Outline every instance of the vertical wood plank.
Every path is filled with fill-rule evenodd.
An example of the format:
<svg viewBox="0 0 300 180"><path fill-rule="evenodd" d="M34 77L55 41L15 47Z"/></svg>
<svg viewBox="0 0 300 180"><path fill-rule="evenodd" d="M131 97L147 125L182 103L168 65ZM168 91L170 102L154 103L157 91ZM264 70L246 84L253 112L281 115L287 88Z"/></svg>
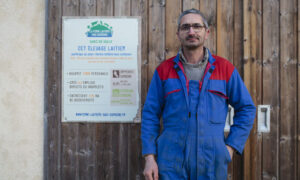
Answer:
<svg viewBox="0 0 300 180"><path fill-rule="evenodd" d="M192 8L195 9L199 9L199 4L200 4L199 0L184 0L182 1L183 11L185 10L192 9Z"/></svg>
<svg viewBox="0 0 300 180"><path fill-rule="evenodd" d="M256 0L252 0L252 4L253 8L251 16L251 24L252 28L251 35L251 44L254 46L251 46L251 74L255 74L251 79L252 84L250 92L253 98L255 105L262 104L262 47L262 5L261 1ZM254 178L258 180L262 179L261 175L262 167L262 134L257 132L257 119L255 119L255 123L253 127L253 133L250 138L252 151L251 149L251 159L253 159L252 166L253 166L252 171Z"/></svg>
<svg viewBox="0 0 300 180"><path fill-rule="evenodd" d="M267 104L271 105L270 133L263 134L262 147L262 155L263 159L262 164L262 179L279 179L278 173L279 169L279 158L278 160L279 152L279 110L280 104L279 95L279 85L280 87L279 76L279 0L267 0L262 2L263 14L263 20L262 24L263 26L263 46L262 50L263 58L263 76L262 81L263 95L263 104Z"/></svg>
<svg viewBox="0 0 300 180"><path fill-rule="evenodd" d="M148 52L148 0L131 0L131 16L141 16L141 33L142 31L141 40L141 54L142 52L141 59L141 79L142 77L141 86L141 104L144 104L146 96L147 90L147 82ZM129 141L128 146L128 159L129 163L128 168L129 168L128 175L128 179L132 180L136 179L137 180L142 179L143 175L143 167L144 167L142 154L141 150L140 127L140 123L136 124L130 124L130 129L128 137Z"/></svg>
<svg viewBox="0 0 300 180"><path fill-rule="evenodd" d="M181 13L181 0L175 0L171 1L166 1L166 12L169 12L167 13L166 14L165 27L166 29L165 38L166 46L165 44L166 54L166 59L170 58L176 55L180 47L180 43L176 34L178 30L178 18Z"/></svg>
<svg viewBox="0 0 300 180"><path fill-rule="evenodd" d="M96 0L80 0L80 16L96 16L96 12L97 8L96 4Z"/></svg>
<svg viewBox="0 0 300 180"><path fill-rule="evenodd" d="M245 85L249 88L250 84L250 79L249 81L250 75L250 63L249 63L251 48L250 50L251 43L250 39L251 31L251 25L252 27L250 16L251 16L249 6L249 4L251 0L244 0L243 7L244 18L243 19L244 37L243 36L244 44L243 42L244 52L243 64L244 74L244 81Z"/></svg>
<svg viewBox="0 0 300 180"><path fill-rule="evenodd" d="M240 73L243 72L243 49L244 49L242 45L243 43L243 1L238 0L234 0L233 9L233 18L234 22L233 33L233 61L232 61L234 65ZM229 171L232 175L232 179L239 180L239 179L243 179L243 156L238 155L234 154L232 163L231 163L229 167Z"/></svg>
<svg viewBox="0 0 300 180"><path fill-rule="evenodd" d="M149 39L149 53L148 80L148 84L150 84L153 74L154 71L158 64L164 60L165 59L165 55L164 51L165 47L165 1L163 0L149 0Z"/></svg>
<svg viewBox="0 0 300 180"><path fill-rule="evenodd" d="M78 148L78 144L79 144L78 140L79 132L79 128L77 123L63 123L62 126L62 145L61 149L62 157L61 167L62 167L61 179L75 179L75 180L79 179L79 169Z"/></svg>
<svg viewBox="0 0 300 180"><path fill-rule="evenodd" d="M296 100L297 92L297 70L296 66L297 62L297 46L296 42L297 32L297 25L296 2L295 0L291 0L287 3L286 1L280 0L280 85L281 88L280 93L280 100L281 104L280 109L280 137L279 156L280 168L279 175L280 179L296 179L296 150L296 142L295 138L297 129L296 130L297 124L296 120L297 118L297 104Z"/></svg>
<svg viewBox="0 0 300 180"><path fill-rule="evenodd" d="M130 12L131 2L130 0L114 0L114 15L117 16L130 16Z"/></svg>
<svg viewBox="0 0 300 180"><path fill-rule="evenodd" d="M76 16L80 15L79 12L80 7L79 2L79 0L64 0L62 1L63 11L63 16Z"/></svg>
<svg viewBox="0 0 300 180"><path fill-rule="evenodd" d="M217 54L227 59L232 62L233 60L233 0L224 1L220 0L217 0Z"/></svg>
<svg viewBox="0 0 300 180"><path fill-rule="evenodd" d="M114 10L113 6L113 2L115 1L111 0L97 0L97 16L112 16L114 14L113 10Z"/></svg>
<svg viewBox="0 0 300 180"><path fill-rule="evenodd" d="M129 124L125 124L121 123L122 124L116 124L113 128L112 137L113 135L113 147L115 163L114 170L114 179L118 179L121 177L128 178L128 141L131 141L128 139L129 129ZM130 16L130 7L131 1L129 0L115 0L114 3L114 16Z"/></svg>
<svg viewBox="0 0 300 180"><path fill-rule="evenodd" d="M243 19L245 14L243 10L244 10L243 6L246 2L247 1L234 0L234 9L233 16L234 20L233 35L234 33L233 42L233 63L234 65L241 74L243 71L243 54L244 48L243 44L244 42L244 38L243 36L244 32L243 32L245 28L243 27L244 21Z"/></svg>
<svg viewBox="0 0 300 180"><path fill-rule="evenodd" d="M62 145L61 149L63 158L61 166L63 167L62 175L61 179L75 179L75 180L79 179L79 158L78 154L79 138L79 127L78 123L62 123ZM79 0L64 0L62 3L63 12L62 16L78 16L79 14Z"/></svg>
<svg viewBox="0 0 300 180"><path fill-rule="evenodd" d="M61 123L60 118L61 112L60 93L61 83L59 73L60 75L61 63L61 14L62 16L61 0L48 0L48 21L47 47L48 51L47 56L47 69L46 74L47 80L47 84L45 88L45 100L46 98L45 106L45 124L47 125L46 132L45 152L44 165L44 179L54 179L61 180L61 170L60 166L61 162Z"/></svg>
<svg viewBox="0 0 300 180"><path fill-rule="evenodd" d="M100 179L111 180L114 178L113 174L114 174L113 170L114 166L113 161L114 157L113 150L113 128L116 124L104 123L97 123L96 128L96 161L96 179ZM97 16L113 16L113 2L115 1L109 0L97 0L96 4L97 6Z"/></svg>
<svg viewBox="0 0 300 180"><path fill-rule="evenodd" d="M141 148L140 129L140 124L131 123L130 125L129 123L128 142L128 178L126 179L139 180L143 178L143 171L144 166Z"/></svg>
<svg viewBox="0 0 300 180"><path fill-rule="evenodd" d="M205 48L206 46L210 51L212 54L216 54L216 43L217 35L216 28L217 22L216 15L217 1L215 0L201 0L200 3L200 11L203 13L206 18L208 22L209 28L209 36L205 44Z"/></svg>
<svg viewBox="0 0 300 180"><path fill-rule="evenodd" d="M97 124L96 138L97 140L96 147L97 151L96 166L97 167L96 174L96 179L100 179L111 180L113 179L113 172L112 168L114 168L113 163L113 155L112 136L112 132L113 128L111 124Z"/></svg>
<svg viewBox="0 0 300 180"><path fill-rule="evenodd" d="M250 36L251 32L250 27L250 19L249 4L249 0L244 0L243 5L243 11L244 15L243 18L244 22L243 25L244 31L244 35L243 39L244 41L243 45L244 49L243 64L244 76L244 82L247 88L249 89L250 85L250 65L249 58L250 60L250 50L251 52L250 45L251 45ZM244 160L244 171L243 169L244 175L243 179L247 180L251 180L252 179L251 168L251 160L250 155L251 153L250 142L248 139L245 145L243 156Z"/></svg>
<svg viewBox="0 0 300 180"><path fill-rule="evenodd" d="M298 0L298 23L298 43L298 68L298 85L297 92L298 92L297 96L298 112L297 110L298 117L297 121L298 125L297 134L297 167L298 167L297 172L297 179L300 179L300 0Z"/></svg>
<svg viewBox="0 0 300 180"><path fill-rule="evenodd" d="M118 179L123 176L126 180L128 176L128 130L129 124L114 124L112 130L112 143L113 159L113 163L109 165L113 167L111 170L113 171L113 178L111 179Z"/></svg>
<svg viewBox="0 0 300 180"><path fill-rule="evenodd" d="M260 4L253 0L244 1L244 80L247 87L250 93L255 104L259 102L260 93L261 73L260 75L261 70L260 63L261 56L258 49L262 48L261 47L261 39L259 39L261 36L261 27L259 23L260 21L258 10L260 8ZM256 118L252 131L251 131L245 151L245 166L244 170L245 174L245 179L261 179L260 173L261 169L261 163L260 159L261 153L261 136L258 135L257 130Z"/></svg>

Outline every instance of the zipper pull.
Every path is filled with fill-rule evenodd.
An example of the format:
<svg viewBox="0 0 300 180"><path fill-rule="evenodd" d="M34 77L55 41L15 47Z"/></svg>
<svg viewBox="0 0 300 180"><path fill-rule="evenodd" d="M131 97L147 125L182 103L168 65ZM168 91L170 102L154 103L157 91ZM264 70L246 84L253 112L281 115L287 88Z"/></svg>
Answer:
<svg viewBox="0 0 300 180"><path fill-rule="evenodd" d="M190 119L191 116L191 112L190 111L188 115Z"/></svg>

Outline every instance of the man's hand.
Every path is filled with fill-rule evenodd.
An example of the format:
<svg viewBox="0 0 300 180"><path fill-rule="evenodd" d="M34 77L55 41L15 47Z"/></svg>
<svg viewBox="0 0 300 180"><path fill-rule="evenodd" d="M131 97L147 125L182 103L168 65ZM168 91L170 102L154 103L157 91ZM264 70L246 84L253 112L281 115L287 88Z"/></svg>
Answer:
<svg viewBox="0 0 300 180"><path fill-rule="evenodd" d="M158 180L158 167L153 154L152 154L145 156L145 168L143 172L144 175L146 180Z"/></svg>
<svg viewBox="0 0 300 180"><path fill-rule="evenodd" d="M227 148L230 155L231 159L232 160L234 149L230 146L226 145Z"/></svg>

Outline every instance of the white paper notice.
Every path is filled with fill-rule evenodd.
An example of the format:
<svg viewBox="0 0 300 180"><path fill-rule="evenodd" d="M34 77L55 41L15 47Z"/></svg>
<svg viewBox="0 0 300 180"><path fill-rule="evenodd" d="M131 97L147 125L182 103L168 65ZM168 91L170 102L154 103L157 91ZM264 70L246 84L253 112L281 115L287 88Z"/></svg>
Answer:
<svg viewBox="0 0 300 180"><path fill-rule="evenodd" d="M127 18L90 17L86 18L63 17L63 62L62 85L62 122L131 122L139 120L140 114L140 80L139 61L140 53L139 48L140 36L139 32L140 24L140 19L131 17Z"/></svg>

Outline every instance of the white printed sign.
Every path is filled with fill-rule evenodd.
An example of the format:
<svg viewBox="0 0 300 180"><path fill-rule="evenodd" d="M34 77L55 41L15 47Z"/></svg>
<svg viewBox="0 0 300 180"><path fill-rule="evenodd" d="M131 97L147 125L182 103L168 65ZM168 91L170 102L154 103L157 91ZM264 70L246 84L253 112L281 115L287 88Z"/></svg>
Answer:
<svg viewBox="0 0 300 180"><path fill-rule="evenodd" d="M140 39L140 18L132 17L63 17L63 45L62 88L62 122L140 122Z"/></svg>

